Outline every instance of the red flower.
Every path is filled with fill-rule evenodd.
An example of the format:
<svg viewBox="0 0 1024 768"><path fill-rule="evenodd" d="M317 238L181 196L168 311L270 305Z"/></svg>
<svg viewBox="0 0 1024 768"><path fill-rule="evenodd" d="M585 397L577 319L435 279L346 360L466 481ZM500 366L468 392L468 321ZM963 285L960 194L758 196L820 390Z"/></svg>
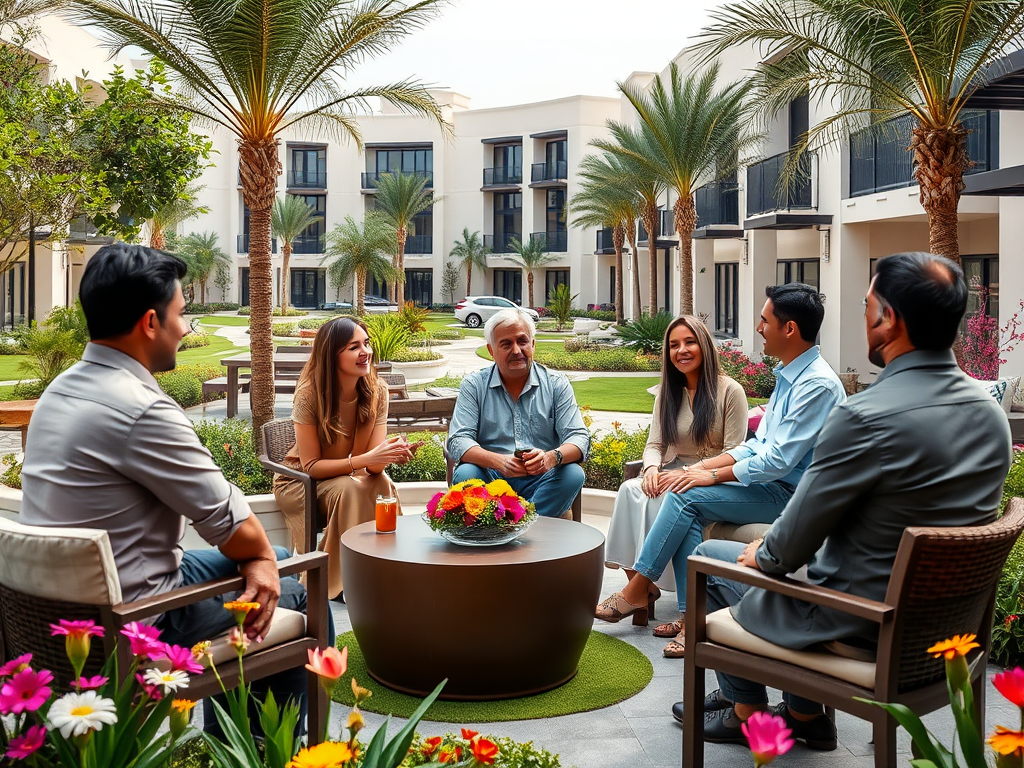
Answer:
<svg viewBox="0 0 1024 768"><path fill-rule="evenodd" d="M999 692L1011 703L1018 707L1024 707L1024 669L1019 667L1005 671L996 675L992 678L992 682Z"/></svg>
<svg viewBox="0 0 1024 768"><path fill-rule="evenodd" d="M472 526L476 523L477 517L469 513L464 513L464 523L467 527Z"/></svg>
<svg viewBox="0 0 1024 768"><path fill-rule="evenodd" d="M462 748L457 746L449 749L443 750L440 754L438 762L442 763L457 762L461 761Z"/></svg>
<svg viewBox="0 0 1024 768"><path fill-rule="evenodd" d="M481 764L489 765L493 763L497 756L499 751L497 745L493 742L485 738L481 737L476 739L472 742L472 749L474 757Z"/></svg>
<svg viewBox="0 0 1024 768"><path fill-rule="evenodd" d="M1008 627L1010 626L1012 622L1018 620L1019 616L1014 614L1007 616L1005 622L1005 626Z"/></svg>
<svg viewBox="0 0 1024 768"><path fill-rule="evenodd" d="M461 732L463 738L468 741L472 741L478 734L478 732L468 729L462 727Z"/></svg>
<svg viewBox="0 0 1024 768"><path fill-rule="evenodd" d="M423 755L428 756L432 755L439 747L442 741L442 737L432 737L432 738L425 740L421 750Z"/></svg>

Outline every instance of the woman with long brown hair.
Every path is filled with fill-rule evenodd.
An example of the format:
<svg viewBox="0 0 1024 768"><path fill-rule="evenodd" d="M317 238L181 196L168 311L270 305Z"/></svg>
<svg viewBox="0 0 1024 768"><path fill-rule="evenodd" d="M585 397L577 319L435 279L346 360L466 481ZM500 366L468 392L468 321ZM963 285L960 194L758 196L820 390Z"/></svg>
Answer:
<svg viewBox="0 0 1024 768"><path fill-rule="evenodd" d="M747 427L747 401L742 386L722 373L712 335L701 321L691 316L681 316L672 321L664 336L661 382L654 406L654 416L644 452L641 477L624 482L617 493L606 544L606 561L609 567L624 567L632 579L632 568L659 511L665 493L679 490L685 482L680 470L705 458L716 455L743 442ZM639 609L616 593L596 608L596 617L615 622L633 613L635 623L645 625L661 589L676 591L676 582L672 569L667 569L648 594L648 605ZM653 632L658 637L674 637L683 630L680 620L660 625ZM685 595L681 589L676 596L681 615L685 609ZM665 655L674 655L674 646L670 642Z"/></svg>
<svg viewBox="0 0 1024 768"><path fill-rule="evenodd" d="M328 595L333 598L342 591L339 538L349 528L374 519L376 496L398 496L384 469L388 464L408 462L414 450L403 437L387 438L388 387L376 377L367 328L360 319L338 317L321 326L314 340L312 351L296 387L292 416L295 426L296 442L284 459L285 464L302 470L317 480L317 515L326 519L326 527L319 548L328 553ZM298 480L275 474L272 489L288 525L296 551L304 552L305 530L303 487Z"/></svg>

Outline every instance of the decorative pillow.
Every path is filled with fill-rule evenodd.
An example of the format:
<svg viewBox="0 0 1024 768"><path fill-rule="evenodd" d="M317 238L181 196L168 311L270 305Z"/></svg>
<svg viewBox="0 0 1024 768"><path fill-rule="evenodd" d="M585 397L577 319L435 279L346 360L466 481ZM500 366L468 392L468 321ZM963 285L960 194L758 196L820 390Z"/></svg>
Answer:
<svg viewBox="0 0 1024 768"><path fill-rule="evenodd" d="M978 380L978 384L984 388L998 402L999 402L1005 413L1009 414L1016 394L1021 377L1016 375L1015 377L1003 378L993 381L988 381Z"/></svg>

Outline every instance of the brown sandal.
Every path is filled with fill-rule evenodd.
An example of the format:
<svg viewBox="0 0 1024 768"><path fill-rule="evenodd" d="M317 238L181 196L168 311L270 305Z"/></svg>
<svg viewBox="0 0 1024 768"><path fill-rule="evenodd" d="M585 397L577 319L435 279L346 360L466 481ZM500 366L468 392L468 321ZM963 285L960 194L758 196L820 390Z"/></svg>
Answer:
<svg viewBox="0 0 1024 768"><path fill-rule="evenodd" d="M612 623L616 623L629 616L633 617L632 622L633 626L647 626L649 615L653 615L653 605L649 604L641 605L636 605L624 599L620 592L616 592L596 607L595 618Z"/></svg>
<svg viewBox="0 0 1024 768"><path fill-rule="evenodd" d="M658 625L653 631L654 637L667 638L673 638L684 631L684 619L682 613L679 619L674 621Z"/></svg>
<svg viewBox="0 0 1024 768"><path fill-rule="evenodd" d="M663 654L666 658L685 658L685 640L683 632L679 632L673 640L666 645Z"/></svg>

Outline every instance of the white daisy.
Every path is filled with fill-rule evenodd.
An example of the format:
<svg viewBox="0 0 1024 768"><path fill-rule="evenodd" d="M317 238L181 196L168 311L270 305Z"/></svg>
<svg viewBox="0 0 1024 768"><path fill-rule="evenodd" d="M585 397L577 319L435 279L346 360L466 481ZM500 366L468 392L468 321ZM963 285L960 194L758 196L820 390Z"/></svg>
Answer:
<svg viewBox="0 0 1024 768"><path fill-rule="evenodd" d="M80 693L69 693L55 701L48 712L48 718L52 726L59 729L64 738L83 735L93 730L101 730L104 725L110 725L117 722L116 707L112 699L101 697L94 689Z"/></svg>
<svg viewBox="0 0 1024 768"><path fill-rule="evenodd" d="M161 687L164 694L173 693L182 688L188 687L189 681L189 677L187 673L183 671L163 671L154 668L146 671L144 675L144 680L147 684Z"/></svg>

